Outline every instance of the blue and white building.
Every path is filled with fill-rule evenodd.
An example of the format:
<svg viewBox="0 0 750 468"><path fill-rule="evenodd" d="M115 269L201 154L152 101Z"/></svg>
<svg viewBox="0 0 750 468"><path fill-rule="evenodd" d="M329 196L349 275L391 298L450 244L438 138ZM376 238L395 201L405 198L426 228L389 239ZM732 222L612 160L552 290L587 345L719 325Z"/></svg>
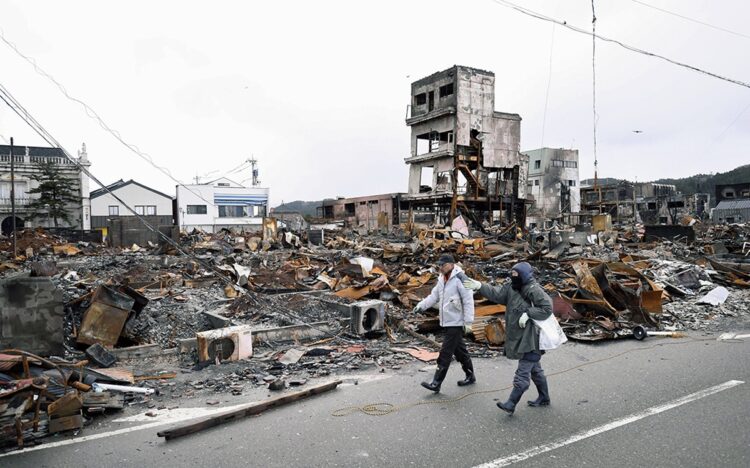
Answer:
<svg viewBox="0 0 750 468"><path fill-rule="evenodd" d="M177 186L176 191L176 200L178 223L182 230L189 231L195 228L208 232L217 232L223 228L257 230L262 227L262 221L267 213L269 189L258 187L246 187L226 178L221 178L207 183Z"/></svg>

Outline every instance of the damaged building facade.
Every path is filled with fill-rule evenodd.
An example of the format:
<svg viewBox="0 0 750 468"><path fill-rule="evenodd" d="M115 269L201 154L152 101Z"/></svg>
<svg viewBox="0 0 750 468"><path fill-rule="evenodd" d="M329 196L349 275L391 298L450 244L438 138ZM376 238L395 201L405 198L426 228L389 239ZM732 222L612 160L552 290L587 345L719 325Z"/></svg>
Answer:
<svg viewBox="0 0 750 468"><path fill-rule="evenodd" d="M686 196L678 192L675 185L648 182L642 183L619 182L615 184L582 187L580 192L581 200L581 211L585 218L601 213L610 215L614 222L636 222L648 225L669 225L678 224L687 216L702 218L709 200L704 194L699 194Z"/></svg>
<svg viewBox="0 0 750 468"><path fill-rule="evenodd" d="M400 226L402 209L401 193L386 194L348 198L340 198L333 200L325 200L317 211L318 217L327 220L343 220L351 227L366 232L388 232L394 227Z"/></svg>
<svg viewBox="0 0 750 468"><path fill-rule="evenodd" d="M454 66L414 82L411 86L412 101L407 110L406 124L411 128L411 155L404 160L409 166L409 179L408 192L402 198L413 212L430 212L434 215L433 223L442 225L449 224L456 215L463 214L476 224L489 220L496 222L525 222L527 158L520 153L520 133L521 117L516 114L495 111L495 73L464 66Z"/></svg>
<svg viewBox="0 0 750 468"><path fill-rule="evenodd" d="M542 148L535 150L523 152L528 158L528 168L527 191L528 195L533 201L527 215L527 224L529 228L546 228L556 221L568 224L577 224L577 215L580 210L581 205L579 181L579 159L578 150L557 148Z"/></svg>

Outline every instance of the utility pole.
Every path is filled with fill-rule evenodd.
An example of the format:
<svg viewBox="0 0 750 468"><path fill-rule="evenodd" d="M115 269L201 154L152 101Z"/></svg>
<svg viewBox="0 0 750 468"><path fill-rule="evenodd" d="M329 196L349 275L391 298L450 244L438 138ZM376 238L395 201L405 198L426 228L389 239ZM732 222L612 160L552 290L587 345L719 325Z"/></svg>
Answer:
<svg viewBox="0 0 750 468"><path fill-rule="evenodd" d="M259 172L257 168L257 165L258 161L253 157L255 156L250 156L252 157L246 161L251 164L252 178L252 186L254 187L259 186L261 182L258 177L259 176Z"/></svg>
<svg viewBox="0 0 750 468"><path fill-rule="evenodd" d="M11 219L12 239L13 259L17 257L16 215L15 202L15 179L14 146L14 138L10 137L10 150L11 172L11 187L10 191L11 205Z"/></svg>

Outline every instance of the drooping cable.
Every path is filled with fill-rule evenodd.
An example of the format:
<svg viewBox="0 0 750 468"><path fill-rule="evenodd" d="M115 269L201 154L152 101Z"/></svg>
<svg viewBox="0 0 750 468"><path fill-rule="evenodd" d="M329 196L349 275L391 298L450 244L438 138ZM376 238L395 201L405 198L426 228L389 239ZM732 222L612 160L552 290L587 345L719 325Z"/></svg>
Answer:
<svg viewBox="0 0 750 468"><path fill-rule="evenodd" d="M602 41L612 43L632 52L659 59L680 67L699 73L746 88L750 89L750 83L720 75L695 66L674 60L662 55L651 52L629 45L618 40L613 39L597 34L596 39ZM584 29L574 26L565 21L558 20L530 10L505 0L491 0L497 4L512 9L531 17L545 21L554 23L581 34L592 36L593 33Z"/></svg>

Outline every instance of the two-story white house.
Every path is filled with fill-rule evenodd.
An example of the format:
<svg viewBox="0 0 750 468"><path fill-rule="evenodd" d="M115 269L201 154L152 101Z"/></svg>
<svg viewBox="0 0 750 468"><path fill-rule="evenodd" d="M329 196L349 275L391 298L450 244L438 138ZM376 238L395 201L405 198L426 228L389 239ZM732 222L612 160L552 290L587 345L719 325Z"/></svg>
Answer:
<svg viewBox="0 0 750 468"><path fill-rule="evenodd" d="M133 180L125 181L121 179L113 184L108 185L107 189L101 188L90 192L92 224L93 229L106 227L110 219L121 217L131 217L136 216L116 199L119 198L126 204L133 208L138 215L151 217L156 216L164 219L160 222L164 224L172 224L173 214L173 197L156 190Z"/></svg>
<svg viewBox="0 0 750 468"><path fill-rule="evenodd" d="M207 183L176 186L176 199L178 224L182 230L189 231L195 228L208 232L216 232L223 228L245 229L254 230L260 228L267 211L269 192L269 188L253 187L246 187L226 178L221 178Z"/></svg>

